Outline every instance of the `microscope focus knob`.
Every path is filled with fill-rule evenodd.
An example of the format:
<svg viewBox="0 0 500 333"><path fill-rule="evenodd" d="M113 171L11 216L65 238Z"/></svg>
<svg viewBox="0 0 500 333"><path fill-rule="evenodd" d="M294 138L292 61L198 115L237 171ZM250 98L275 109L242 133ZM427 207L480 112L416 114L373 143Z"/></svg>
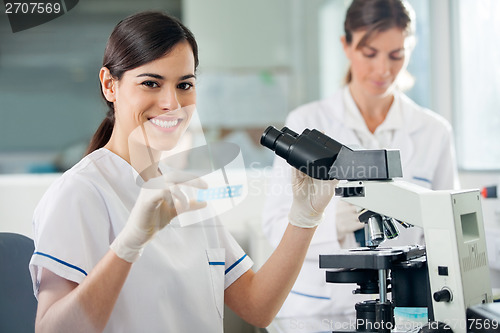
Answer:
<svg viewBox="0 0 500 333"><path fill-rule="evenodd" d="M443 289L438 291L433 294L433 297L436 302L447 302L451 301L452 297L451 291L448 289Z"/></svg>

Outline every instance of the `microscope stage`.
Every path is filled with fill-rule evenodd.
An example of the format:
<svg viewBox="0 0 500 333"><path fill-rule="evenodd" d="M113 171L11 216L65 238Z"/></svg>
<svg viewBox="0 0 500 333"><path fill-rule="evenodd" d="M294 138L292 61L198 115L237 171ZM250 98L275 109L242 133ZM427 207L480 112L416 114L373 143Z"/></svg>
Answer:
<svg viewBox="0 0 500 333"><path fill-rule="evenodd" d="M416 245L410 246L371 249L366 247L346 250L341 250L334 254L320 255L319 262L319 268L328 268L349 269L353 268L358 269L390 269L394 263L406 261L425 256L425 247Z"/></svg>

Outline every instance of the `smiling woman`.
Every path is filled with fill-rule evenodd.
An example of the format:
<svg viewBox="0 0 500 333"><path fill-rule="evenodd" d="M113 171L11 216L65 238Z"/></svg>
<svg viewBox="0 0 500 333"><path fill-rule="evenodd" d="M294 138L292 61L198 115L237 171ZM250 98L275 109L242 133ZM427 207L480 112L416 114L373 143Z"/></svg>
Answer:
<svg viewBox="0 0 500 333"><path fill-rule="evenodd" d="M184 133L190 121L196 101L195 86L195 62L192 49L188 42L179 42L162 57L125 72L119 80L113 77L107 67L102 68L99 75L103 94L107 101L114 104L115 121L121 126L115 126L109 140L104 147L120 156L130 163L130 152L126 139L139 127L142 133L147 135L148 142L147 146L154 148L159 152L172 149Z"/></svg>
<svg viewBox="0 0 500 333"><path fill-rule="evenodd" d="M35 247L30 266L34 289L38 299L36 326L38 332L73 331L76 326L83 332L164 332L223 332L224 303L243 319L256 326L266 327L278 311L296 278L316 226L322 221L323 211L333 194L336 181L319 181L299 173L294 174L296 203L291 209L290 222L280 247L256 274L251 270L252 262L222 224L216 214L197 216L208 204L192 194L208 187L200 176L170 165L160 166L160 157L163 153L172 154L184 144L186 130L195 117L196 90L197 44L191 32L175 18L160 12L143 12L125 18L115 27L106 47L104 62L99 74L102 95L109 107L107 115L92 140L86 156L51 185L38 205L33 218ZM319 185L323 191L314 191Z"/></svg>
<svg viewBox="0 0 500 333"><path fill-rule="evenodd" d="M155 95L158 108L173 110L178 108L177 93L182 99L183 105L190 105L196 102L194 90L195 72L199 62L198 57L198 47L191 32L178 23L165 22L161 17L152 17L146 22L147 15L143 13L143 17L138 17L137 21L141 23L140 28L125 20L120 23L110 36L103 59L103 67L99 74L102 94L109 108L107 115L94 135L88 148L87 154L105 145L112 136L115 119L115 110L116 94L123 91L124 99L132 86L137 85L140 93L135 97L141 101L130 101L137 104L144 99L154 103L154 97L148 95ZM183 65L180 73L162 73L168 65L179 62ZM114 148L119 150L119 155L129 161L127 147ZM114 135L128 136L132 130L145 121L140 121L128 129L128 133L117 133ZM140 38L144 38L143 45L150 45L149 49L145 50L140 48L140 44L135 42ZM161 35L152 35L156 29L165 29L165 33ZM173 93L169 90L165 95L165 89L171 89L172 83L175 87ZM165 56L171 53L174 57ZM122 79L125 74L125 80L122 84ZM174 107L168 103L175 103ZM133 69L130 74L126 72ZM177 45L181 40L185 41ZM177 35L172 34L175 30ZM163 56L163 61L159 60ZM125 86L120 88L120 84Z"/></svg>

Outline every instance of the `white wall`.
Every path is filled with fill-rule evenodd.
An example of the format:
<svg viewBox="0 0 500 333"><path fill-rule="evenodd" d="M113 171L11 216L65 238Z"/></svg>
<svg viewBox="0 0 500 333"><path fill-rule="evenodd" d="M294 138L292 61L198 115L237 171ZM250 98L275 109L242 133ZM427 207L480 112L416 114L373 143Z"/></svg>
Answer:
<svg viewBox="0 0 500 333"><path fill-rule="evenodd" d="M32 217L35 207L50 184L61 175L57 174L45 174L41 175L31 174L14 174L10 175L0 175L0 232L13 232L22 234L32 238Z"/></svg>
<svg viewBox="0 0 500 333"><path fill-rule="evenodd" d="M291 109L301 104L319 98L319 61L318 51L319 9L325 0L275 0L271 1L263 0L242 1L226 0L201 1L197 0L183 0L183 20L194 34L199 44L200 60L200 81L202 85L204 72L225 71L258 71L263 69L286 72L290 75L289 108Z"/></svg>

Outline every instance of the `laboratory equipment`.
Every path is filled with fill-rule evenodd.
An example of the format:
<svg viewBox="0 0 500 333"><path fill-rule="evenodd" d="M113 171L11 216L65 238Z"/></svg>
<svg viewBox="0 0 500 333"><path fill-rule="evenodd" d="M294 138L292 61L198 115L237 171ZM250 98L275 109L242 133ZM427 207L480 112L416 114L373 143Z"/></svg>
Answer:
<svg viewBox="0 0 500 333"><path fill-rule="evenodd" d="M498 186L499 185L490 185L492 186L487 186L482 188L481 190L481 194L483 197L484 198L498 198L497 190Z"/></svg>
<svg viewBox="0 0 500 333"><path fill-rule="evenodd" d="M282 157L291 165L314 178L320 179L375 180L386 180L402 176L402 172L399 151L386 149L374 150L356 150L344 145L316 130L306 130L300 135L286 127L280 131L270 125L261 136L261 144L275 152L278 156Z"/></svg>
<svg viewBox="0 0 500 333"><path fill-rule="evenodd" d="M473 333L491 333L500 331L500 303L490 303L484 304L476 305L467 309L468 332Z"/></svg>
<svg viewBox="0 0 500 333"><path fill-rule="evenodd" d="M332 254L320 255L320 268L326 269L327 282L342 283L358 283L359 287L355 292L362 294L379 294L379 298L356 304L357 318L354 332L389 332L395 330L393 310L395 306L406 307L427 307L430 324L448 325L455 333L465 333L467 329L466 309L474 305L492 302L492 297L479 190L449 191L434 191L394 178L402 176L399 152L391 150L353 150L315 130L306 130L300 135L286 128L280 130L270 127L262 134L261 143L285 159L291 165L314 178L344 180L337 185L336 194L349 203L368 210L362 218L365 223L365 234L368 247L338 251ZM410 245L402 247L386 248L381 246L384 239L396 236L396 224L423 228L426 246ZM338 172L348 166L358 170L372 168L372 172L355 174ZM387 298L390 291L393 299Z"/></svg>

